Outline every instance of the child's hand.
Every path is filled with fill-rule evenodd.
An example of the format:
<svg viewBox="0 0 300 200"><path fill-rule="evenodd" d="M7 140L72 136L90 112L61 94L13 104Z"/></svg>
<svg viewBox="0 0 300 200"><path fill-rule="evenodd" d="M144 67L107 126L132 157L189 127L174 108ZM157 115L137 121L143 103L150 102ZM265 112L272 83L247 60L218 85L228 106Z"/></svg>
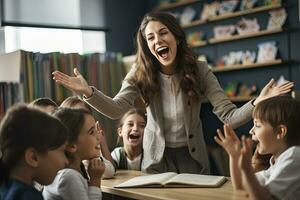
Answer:
<svg viewBox="0 0 300 200"><path fill-rule="evenodd" d="M241 144L239 139L236 135L234 131L228 124L224 124L223 129L224 127L224 135L218 128L217 133L218 136L215 136L214 138L217 143L224 148L229 155L229 156L238 157L240 152L240 146Z"/></svg>
<svg viewBox="0 0 300 200"><path fill-rule="evenodd" d="M98 120L96 123L96 130L99 135L100 146L102 147L104 144L105 143L106 145L106 141L104 131L102 127L99 122Z"/></svg>
<svg viewBox="0 0 300 200"><path fill-rule="evenodd" d="M89 185L91 186L95 186L100 187L101 183L101 178L104 172L105 168L105 166L103 162L98 158L94 158L94 159L89 160L88 171L88 173L90 177L90 181Z"/></svg>
<svg viewBox="0 0 300 200"><path fill-rule="evenodd" d="M251 138L245 138L245 136L243 136L242 139L242 147L240 153L239 164L239 168L243 171L247 171L248 173L253 171L252 164L251 166L252 152L252 147L253 143Z"/></svg>
<svg viewBox="0 0 300 200"><path fill-rule="evenodd" d="M258 148L256 148L251 160L251 162L254 172L257 172L262 170L266 170L270 165L269 161L272 155L270 154L262 155L258 153Z"/></svg>

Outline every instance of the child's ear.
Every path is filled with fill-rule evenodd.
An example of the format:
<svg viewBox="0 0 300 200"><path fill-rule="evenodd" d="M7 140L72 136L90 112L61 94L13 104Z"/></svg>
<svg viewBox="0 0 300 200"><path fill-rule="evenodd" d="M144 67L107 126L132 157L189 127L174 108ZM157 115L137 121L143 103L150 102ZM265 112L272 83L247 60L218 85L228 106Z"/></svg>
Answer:
<svg viewBox="0 0 300 200"><path fill-rule="evenodd" d="M285 125L279 125L278 128L277 139L282 139L286 136L287 130L287 126Z"/></svg>
<svg viewBox="0 0 300 200"><path fill-rule="evenodd" d="M75 153L77 150L77 145L74 143L69 143L66 147L66 151L71 153Z"/></svg>
<svg viewBox="0 0 300 200"><path fill-rule="evenodd" d="M119 127L117 130L117 132L119 137L122 137L122 128Z"/></svg>
<svg viewBox="0 0 300 200"><path fill-rule="evenodd" d="M32 167L36 167L38 166L39 158L38 152L33 148L31 147L27 149L26 148L25 155L25 162Z"/></svg>

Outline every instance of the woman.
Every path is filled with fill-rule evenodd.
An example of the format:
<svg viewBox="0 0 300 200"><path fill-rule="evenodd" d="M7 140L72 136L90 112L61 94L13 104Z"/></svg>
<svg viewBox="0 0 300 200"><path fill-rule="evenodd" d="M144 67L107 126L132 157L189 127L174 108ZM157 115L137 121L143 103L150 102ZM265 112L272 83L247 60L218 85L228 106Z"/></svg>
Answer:
<svg viewBox="0 0 300 200"><path fill-rule="evenodd" d="M207 98L214 107L214 112L224 123L228 123L235 128L249 121L254 105L264 99L289 92L294 84L289 82L277 87L273 79L264 87L260 95L255 99L238 108L228 99L212 72L208 68L206 63L197 61L197 57L187 45L185 33L178 24L173 16L165 13L149 13L144 17L137 34L137 58L135 64L127 75L118 94L114 98L110 98L94 88L89 86L80 73L74 68L75 78L57 71L53 73L55 81L76 92L85 96L85 101L105 115L113 119L118 118L134 105L134 100L141 95L146 105L147 117L147 124L145 128L143 141L144 155L142 170L150 173L172 171L180 173L194 173L209 174L209 163L204 140L200 115L201 103Z"/></svg>

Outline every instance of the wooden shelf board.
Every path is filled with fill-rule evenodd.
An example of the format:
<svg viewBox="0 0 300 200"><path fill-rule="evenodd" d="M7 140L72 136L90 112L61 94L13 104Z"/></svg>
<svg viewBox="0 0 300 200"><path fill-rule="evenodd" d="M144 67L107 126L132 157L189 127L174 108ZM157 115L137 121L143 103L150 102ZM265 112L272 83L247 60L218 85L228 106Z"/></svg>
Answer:
<svg viewBox="0 0 300 200"><path fill-rule="evenodd" d="M221 43L231 41L243 39L248 38L261 36L266 35L282 32L283 30L280 28L281 29L264 30L255 33L251 33L240 35L235 35L228 37L220 39L213 38L209 39L209 43L212 44Z"/></svg>
<svg viewBox="0 0 300 200"><path fill-rule="evenodd" d="M230 65L232 66L218 67L212 68L212 71L215 72L234 71L233 70L247 69L252 68L263 67L268 66L281 64L283 63L281 59L276 59L276 60L269 62L260 63L246 64L242 65L244 64Z"/></svg>
<svg viewBox="0 0 300 200"><path fill-rule="evenodd" d="M175 8L191 4L198 2L200 1L198 0L186 0L184 1L183 0L173 3L171 3L160 6L159 6L154 10L163 10Z"/></svg>
<svg viewBox="0 0 300 200"><path fill-rule="evenodd" d="M216 21L231 18L244 15L260 12L274 9L282 7L282 5L280 4L274 4L276 5L266 6L262 6L258 7L243 11L239 11L227 14L221 15L214 17L209 18L209 21Z"/></svg>

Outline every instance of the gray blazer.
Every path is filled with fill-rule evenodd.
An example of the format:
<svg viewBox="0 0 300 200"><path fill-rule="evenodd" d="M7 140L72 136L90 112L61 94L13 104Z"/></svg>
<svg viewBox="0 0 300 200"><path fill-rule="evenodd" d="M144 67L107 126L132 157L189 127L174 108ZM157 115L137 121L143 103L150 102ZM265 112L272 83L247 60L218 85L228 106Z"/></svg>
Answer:
<svg viewBox="0 0 300 200"><path fill-rule="evenodd" d="M191 155L199 164L203 166L203 173L209 173L209 163L205 144L200 116L200 111L202 103L207 99L213 106L213 111L223 123L228 123L235 128L245 123L250 120L253 108L251 101L247 103L242 107L238 108L230 101L223 91L214 75L204 62L199 62L200 76L201 83L204 89L203 94L198 102L193 102L187 95L183 94L184 114L184 120L186 133L188 140L188 148ZM151 170L151 166L157 165L162 158L165 147L165 143L163 123L162 99L157 95L152 98L149 105L146 109L147 113L147 123L144 132L143 146L144 150L144 158L142 164L142 170L144 171ZM122 86L118 94L113 98L107 96L94 88L94 92L92 96L84 101L106 116L113 119L118 119L128 110L133 106L136 98L140 96L140 92L137 87L128 83L126 79L132 76L136 72L136 67L133 66L123 81Z"/></svg>

